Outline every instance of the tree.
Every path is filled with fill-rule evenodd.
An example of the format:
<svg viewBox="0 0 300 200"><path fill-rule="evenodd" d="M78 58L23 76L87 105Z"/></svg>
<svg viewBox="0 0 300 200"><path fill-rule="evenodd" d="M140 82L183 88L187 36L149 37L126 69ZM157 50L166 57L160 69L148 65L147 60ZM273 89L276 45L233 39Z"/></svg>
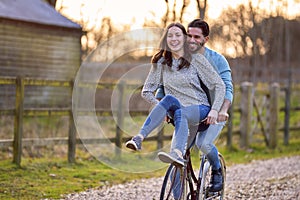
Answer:
<svg viewBox="0 0 300 200"><path fill-rule="evenodd" d="M205 19L205 14L207 7L207 0L196 0L197 4L198 12L199 12L199 16L201 19Z"/></svg>
<svg viewBox="0 0 300 200"><path fill-rule="evenodd" d="M279 9L275 12L263 9L259 5L259 1L255 8L250 0L247 4L240 5L236 8L230 8L222 13L222 17L211 26L211 39L209 44L215 49L216 49L228 56L236 58L243 62L243 65L251 66L248 71L242 74L248 76L247 80L255 82L258 77L265 77L269 79L269 81L279 81L288 78L288 71L287 60L295 63L299 62L299 57L293 52L299 52L296 48L300 42L298 35L300 34L299 26L300 24L299 20L287 20L284 16L280 16L286 5L278 4L277 6L281 5L281 10ZM288 43L293 41L293 45Z"/></svg>

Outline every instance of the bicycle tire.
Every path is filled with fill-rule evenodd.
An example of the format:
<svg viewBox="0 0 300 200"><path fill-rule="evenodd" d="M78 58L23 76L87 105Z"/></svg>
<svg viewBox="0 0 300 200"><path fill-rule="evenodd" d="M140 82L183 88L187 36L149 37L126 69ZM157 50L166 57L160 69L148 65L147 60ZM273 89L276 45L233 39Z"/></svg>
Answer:
<svg viewBox="0 0 300 200"><path fill-rule="evenodd" d="M208 190L210 182L211 174L211 165L210 165L208 160L205 161L203 169L203 174L199 191L199 195L198 200L204 200L208 199L215 200L222 200L224 199L225 191L225 186L226 172L226 168L225 161L222 155L219 152L219 158L221 166L223 179L223 187L221 191L213 193L209 193Z"/></svg>
<svg viewBox="0 0 300 200"><path fill-rule="evenodd" d="M222 172L223 182L223 187L221 191L220 192L220 196L219 200L223 200L225 195L225 189L226 173L226 165L225 160L222 155L222 154L219 153L219 158L221 165Z"/></svg>
<svg viewBox="0 0 300 200"><path fill-rule="evenodd" d="M200 186L199 191L198 199L201 200L205 200L207 195L206 196L207 192L207 189L209 185L210 179L210 168L211 168L210 164L208 160L204 161L204 163L202 171L202 177Z"/></svg>
<svg viewBox="0 0 300 200"><path fill-rule="evenodd" d="M175 199L186 200L187 196L187 190L186 175L186 170L183 168L177 167L173 165L170 165L167 170L165 175L161 189L160 196L160 200L168 200ZM177 176L177 181L176 179Z"/></svg>

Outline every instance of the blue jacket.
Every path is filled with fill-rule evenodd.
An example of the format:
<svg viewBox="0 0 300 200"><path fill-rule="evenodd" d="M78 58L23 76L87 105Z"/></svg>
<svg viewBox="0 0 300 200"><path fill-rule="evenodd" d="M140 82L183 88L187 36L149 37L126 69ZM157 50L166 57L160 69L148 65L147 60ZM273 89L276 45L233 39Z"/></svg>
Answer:
<svg viewBox="0 0 300 200"><path fill-rule="evenodd" d="M232 104L233 98L233 86L232 81L231 70L229 64L224 56L206 47L205 48L204 55L205 57L209 62L216 70L219 74L224 82L226 88L225 99L228 99Z"/></svg>

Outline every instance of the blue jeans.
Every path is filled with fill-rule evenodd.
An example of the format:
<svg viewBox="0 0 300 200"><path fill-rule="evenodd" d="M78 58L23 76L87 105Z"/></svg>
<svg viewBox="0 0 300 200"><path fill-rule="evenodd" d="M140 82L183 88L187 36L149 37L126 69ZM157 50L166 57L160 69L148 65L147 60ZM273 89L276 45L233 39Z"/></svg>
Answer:
<svg viewBox="0 0 300 200"><path fill-rule="evenodd" d="M214 143L217 137L218 137L226 122L219 122L218 124L214 124L209 126L207 130L200 132L196 135L196 145L204 154L208 155L215 146Z"/></svg>
<svg viewBox="0 0 300 200"><path fill-rule="evenodd" d="M188 147L191 148L195 143L199 150L200 150L205 154L207 154L213 149L211 148L215 146L214 143L217 137L218 137L222 130L225 125L226 122L220 122L217 124L211 124L205 131L197 132L198 126L191 126L189 127L190 133L188 140Z"/></svg>
<svg viewBox="0 0 300 200"><path fill-rule="evenodd" d="M171 150L176 149L180 150L184 154L185 154L189 133L189 127L195 126L208 115L209 110L210 112L210 107L205 105L199 105L183 106L174 96L170 95L166 95L152 110L146 119L139 133L145 138L156 128L161 124L165 117L167 113L171 114L174 120L175 126L175 130L172 141Z"/></svg>
<svg viewBox="0 0 300 200"><path fill-rule="evenodd" d="M212 160L209 160L212 166L212 168L217 169L221 166L220 165L218 158L218 152L214 144L214 143L216 139L219 135L226 122L219 122L218 124L214 124L209 126L209 128L204 131L200 132L197 133L198 126L191 126L190 129L191 134L189 135L188 142L188 147L191 148L196 142L196 146L206 155L211 154L217 154L209 157L212 157ZM179 198L180 191L180 187L175 187L172 192L175 198ZM179 176L180 178L180 173L178 172L175 178L175 185L181 185L177 183L180 181Z"/></svg>

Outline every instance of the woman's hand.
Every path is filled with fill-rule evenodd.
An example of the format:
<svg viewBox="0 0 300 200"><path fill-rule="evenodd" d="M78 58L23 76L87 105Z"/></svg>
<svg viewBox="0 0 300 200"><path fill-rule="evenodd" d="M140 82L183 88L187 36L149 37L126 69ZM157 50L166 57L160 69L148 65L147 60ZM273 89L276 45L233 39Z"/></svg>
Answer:
<svg viewBox="0 0 300 200"><path fill-rule="evenodd" d="M212 109L208 114L206 122L208 124L215 124L217 121L218 115L218 111Z"/></svg>

